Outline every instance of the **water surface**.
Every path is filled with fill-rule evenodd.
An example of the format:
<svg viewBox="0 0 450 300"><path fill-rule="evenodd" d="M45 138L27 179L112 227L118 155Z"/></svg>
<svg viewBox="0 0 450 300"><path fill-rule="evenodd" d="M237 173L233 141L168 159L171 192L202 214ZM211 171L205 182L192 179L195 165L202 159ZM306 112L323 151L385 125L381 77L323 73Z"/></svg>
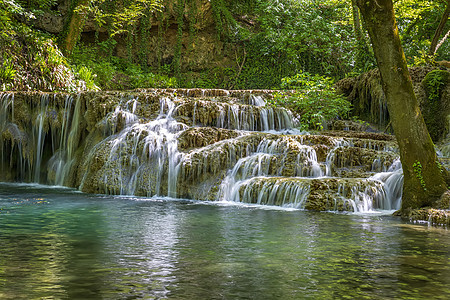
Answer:
<svg viewBox="0 0 450 300"><path fill-rule="evenodd" d="M371 214L367 215L320 213L248 206L166 199L151 199L131 197L117 197L83 194L70 189L32 185L4 184L0 185L0 299L265 299L340 299L344 298L371 299L450 299L450 236L447 228L407 223L386 214Z"/></svg>

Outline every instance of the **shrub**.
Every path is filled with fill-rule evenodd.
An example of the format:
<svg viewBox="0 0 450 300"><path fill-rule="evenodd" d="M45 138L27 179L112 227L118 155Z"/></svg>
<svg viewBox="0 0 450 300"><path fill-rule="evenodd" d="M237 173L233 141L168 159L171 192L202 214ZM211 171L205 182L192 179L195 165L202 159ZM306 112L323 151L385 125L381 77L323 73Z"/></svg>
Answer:
<svg viewBox="0 0 450 300"><path fill-rule="evenodd" d="M309 129L322 130L326 122L333 119L347 117L351 109L351 104L342 96L337 94L333 86L333 80L327 77L316 75L312 75L306 72L302 72L292 77L287 77L282 79L282 87L286 90L275 94L274 98L268 102L268 105L283 107L289 109L300 116L301 129Z"/></svg>

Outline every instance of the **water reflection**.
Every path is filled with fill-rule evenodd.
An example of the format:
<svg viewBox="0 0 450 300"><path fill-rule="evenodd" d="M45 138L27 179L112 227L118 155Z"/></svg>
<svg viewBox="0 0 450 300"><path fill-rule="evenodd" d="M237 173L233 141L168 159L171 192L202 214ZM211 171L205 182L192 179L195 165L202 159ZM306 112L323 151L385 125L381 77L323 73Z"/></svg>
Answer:
<svg viewBox="0 0 450 300"><path fill-rule="evenodd" d="M34 186L17 186L0 184L0 299L58 298L73 299L119 299L126 298L201 299L327 299L348 297L361 299L420 298L447 299L450 295L448 274L450 270L449 252L450 238L447 229L406 223L389 216L378 215L369 216L271 210L265 210L249 207L204 205L200 203L165 200L153 200L86 195L65 189L46 189Z"/></svg>
<svg viewBox="0 0 450 300"><path fill-rule="evenodd" d="M109 225L108 241L104 250L108 255L108 265L112 265L108 271L111 275L107 283L113 290L107 298L115 298L114 294L131 295L142 297L151 294L158 297L165 297L168 292L167 286L176 279L172 274L174 270L178 255L177 247L179 240L177 229L183 221L182 213L175 216L170 204L167 207L164 203L150 206L144 202L124 204L129 200L125 199L121 210L108 211Z"/></svg>

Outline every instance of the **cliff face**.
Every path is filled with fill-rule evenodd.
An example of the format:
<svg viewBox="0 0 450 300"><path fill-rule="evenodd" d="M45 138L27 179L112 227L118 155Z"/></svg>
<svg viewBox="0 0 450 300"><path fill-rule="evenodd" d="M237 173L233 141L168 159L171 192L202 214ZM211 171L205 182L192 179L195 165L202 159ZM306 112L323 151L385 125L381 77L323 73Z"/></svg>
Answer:
<svg viewBox="0 0 450 300"><path fill-rule="evenodd" d="M192 0L184 2L184 9L180 11L177 0L168 0L163 3L164 7L161 12L142 17L136 27L129 29L128 33L116 35L115 39L117 43L111 51L116 56L123 58L131 57L135 59L139 57L140 63L144 63L153 68L172 64L174 60L179 60L180 70L184 72L199 72L215 68L234 67L234 50L220 40L216 28L213 9L210 0ZM46 12L34 21L34 25L38 28L57 35L62 33L65 25L70 17L71 0L59 0L57 10ZM99 29L90 17L84 26L81 37L81 42L88 43L107 40L108 35L106 29L107 25Z"/></svg>

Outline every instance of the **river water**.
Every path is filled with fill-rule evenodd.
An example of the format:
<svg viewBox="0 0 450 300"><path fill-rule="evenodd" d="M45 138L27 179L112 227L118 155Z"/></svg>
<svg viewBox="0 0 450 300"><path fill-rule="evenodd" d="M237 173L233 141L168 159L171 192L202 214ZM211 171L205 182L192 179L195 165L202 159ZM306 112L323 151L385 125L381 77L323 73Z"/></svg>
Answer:
<svg viewBox="0 0 450 300"><path fill-rule="evenodd" d="M72 189L34 185L1 183L0 188L0 299L340 299L344 298L357 299L450 299L450 234L446 228L404 222L386 212L367 214L344 214L311 212L268 207L235 205L227 202L213 203L168 199L105 196L84 194Z"/></svg>

